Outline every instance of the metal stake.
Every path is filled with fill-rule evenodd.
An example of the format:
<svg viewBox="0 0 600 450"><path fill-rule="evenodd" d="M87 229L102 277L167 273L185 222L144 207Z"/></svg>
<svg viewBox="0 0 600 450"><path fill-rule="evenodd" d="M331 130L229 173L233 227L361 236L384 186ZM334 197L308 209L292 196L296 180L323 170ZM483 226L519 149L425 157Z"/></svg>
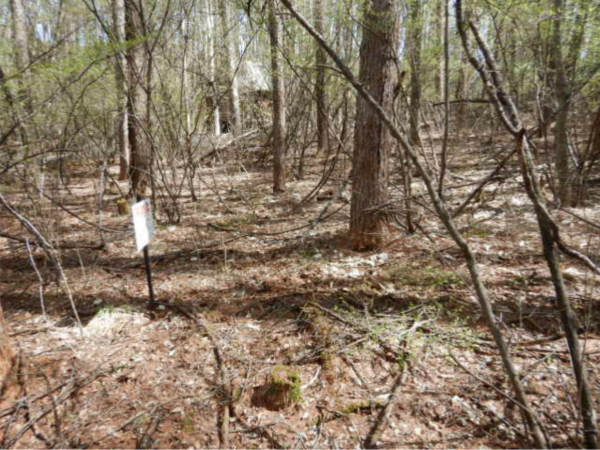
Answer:
<svg viewBox="0 0 600 450"><path fill-rule="evenodd" d="M156 305L153 288L151 269L149 254L149 247L148 245L143 248L143 252L145 264L149 294L149 309L155 309Z"/></svg>

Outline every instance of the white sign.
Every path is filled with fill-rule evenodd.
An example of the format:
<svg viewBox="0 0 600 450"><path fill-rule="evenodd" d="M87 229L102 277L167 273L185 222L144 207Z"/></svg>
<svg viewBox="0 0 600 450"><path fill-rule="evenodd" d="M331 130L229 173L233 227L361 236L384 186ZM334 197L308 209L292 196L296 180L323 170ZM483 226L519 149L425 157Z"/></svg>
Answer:
<svg viewBox="0 0 600 450"><path fill-rule="evenodd" d="M154 237L154 225L150 201L148 198L133 205L131 209L133 218L133 222L135 231L136 245L138 252L142 251L144 247L150 243Z"/></svg>

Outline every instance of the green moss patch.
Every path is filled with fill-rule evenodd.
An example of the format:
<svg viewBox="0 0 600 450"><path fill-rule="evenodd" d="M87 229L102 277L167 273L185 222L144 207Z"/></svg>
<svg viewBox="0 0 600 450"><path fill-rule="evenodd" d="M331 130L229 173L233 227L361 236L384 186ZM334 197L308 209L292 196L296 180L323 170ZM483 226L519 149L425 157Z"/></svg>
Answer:
<svg viewBox="0 0 600 450"><path fill-rule="evenodd" d="M294 367L279 365L273 368L270 378L265 384L255 388L252 397L252 405L258 407L263 407L267 409L276 411L285 409L295 404L301 403L303 399L301 385L302 382L300 373Z"/></svg>

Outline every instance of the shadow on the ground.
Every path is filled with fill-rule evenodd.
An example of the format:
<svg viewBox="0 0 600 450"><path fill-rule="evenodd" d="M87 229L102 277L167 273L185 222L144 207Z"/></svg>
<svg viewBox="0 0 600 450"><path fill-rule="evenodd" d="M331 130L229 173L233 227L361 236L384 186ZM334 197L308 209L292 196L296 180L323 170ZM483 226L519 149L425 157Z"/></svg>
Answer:
<svg viewBox="0 0 600 450"><path fill-rule="evenodd" d="M482 321L478 306L470 299L468 290L457 291L450 288L435 288L423 295L364 293L365 279L342 279L321 275L305 280L304 284L296 285L283 278L280 286L239 275L247 268L292 262L300 267L315 263L314 255L318 253L323 261L344 255L358 255L346 247L341 235L321 235L290 240L275 248L245 250L216 248L198 249L191 247L152 256L153 273L157 284L162 279L181 275L196 276L204 272L216 277L226 261L231 271L237 271L235 286L218 289L201 287L190 292L189 286L176 290L170 298L158 298L159 301L187 302L205 312L209 312L217 319L249 316L258 320L280 320L283 316L298 315L306 304L312 301L330 309L341 308L365 311L375 314L401 314L409 308L426 303L436 304L444 313L440 315L441 320L453 320L458 318L472 324L478 324ZM144 282L144 264L140 255L117 257L102 252L85 250L63 250L62 263L64 270L82 269L92 273L96 270L122 279L118 281L125 286L131 281ZM544 334L552 334L560 331L558 316L551 300L540 298L528 305L510 299L495 303L498 316L506 325ZM23 310L35 315L43 313L37 288L37 278L31 267L29 255L24 251L0 254L0 266L19 276L21 282L30 286L21 292L8 292L3 297L2 305L8 317L13 313ZM83 325L105 307L127 307L146 310L147 298L131 296L122 291L105 292L99 305L97 296L76 294L75 300ZM67 296L46 292L44 300L47 313L60 318L66 324L73 319L72 307ZM43 255L37 255L36 263L47 282L56 278L54 271L44 260ZM369 276L378 282L377 274Z"/></svg>

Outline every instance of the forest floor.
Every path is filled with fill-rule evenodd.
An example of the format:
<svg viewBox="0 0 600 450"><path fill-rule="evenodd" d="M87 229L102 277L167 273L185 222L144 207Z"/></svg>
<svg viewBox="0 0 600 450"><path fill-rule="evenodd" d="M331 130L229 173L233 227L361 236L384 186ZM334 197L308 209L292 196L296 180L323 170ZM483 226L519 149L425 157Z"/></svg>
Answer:
<svg viewBox="0 0 600 450"><path fill-rule="evenodd" d="M130 217L117 212L118 191L107 190L103 218L98 215L97 180L83 169L72 174L68 190L58 183L50 192L68 210L91 223L128 233L104 232L105 248L64 248L60 260L81 324L77 322L67 290L56 286L56 272L40 250L0 237L0 297L19 355L18 382L12 397L26 399L13 408L7 398L0 405L0 436L3 445L18 448L218 448L361 448L396 386L397 399L378 443L380 448L528 448L518 410L504 395L511 395L498 355L481 316L460 254L433 215L419 205L419 232L408 236L401 227L391 229L389 242L373 252L352 252L344 239L350 216L342 162L316 198L302 204L300 200L314 188L324 171L325 157L312 158L301 180L290 175L287 194L272 196L269 164L250 163L257 155L246 148L245 159L198 169L197 202L185 190L179 200L180 223L168 223L166 212L175 217L165 198L156 204L158 224L151 250L155 292L161 305L154 313L147 310L148 293L142 257L136 253ZM485 196L457 220L474 249L532 405L540 414L554 447L577 447L581 441L570 360L553 303L553 290L542 255L535 219L518 179L516 165L502 172L505 181L486 190ZM600 399L599 281L579 264L563 260L572 301L583 319L582 333L594 394ZM2 187L5 197L67 247L100 243L100 231L45 200L36 203L17 184ZM483 150L474 138L451 163L454 175L446 184L454 206L493 168L503 144ZM282 410L270 410L259 395L276 366L289 366L300 376L301 402ZM598 245L598 231L560 210L555 214L567 241L590 252ZM8 235L25 236L19 224L4 212L0 217L0 229ZM589 205L572 211L595 223L600 215L593 195ZM400 196L398 174L392 173L394 196ZM414 185L416 198L423 193L417 178Z"/></svg>

